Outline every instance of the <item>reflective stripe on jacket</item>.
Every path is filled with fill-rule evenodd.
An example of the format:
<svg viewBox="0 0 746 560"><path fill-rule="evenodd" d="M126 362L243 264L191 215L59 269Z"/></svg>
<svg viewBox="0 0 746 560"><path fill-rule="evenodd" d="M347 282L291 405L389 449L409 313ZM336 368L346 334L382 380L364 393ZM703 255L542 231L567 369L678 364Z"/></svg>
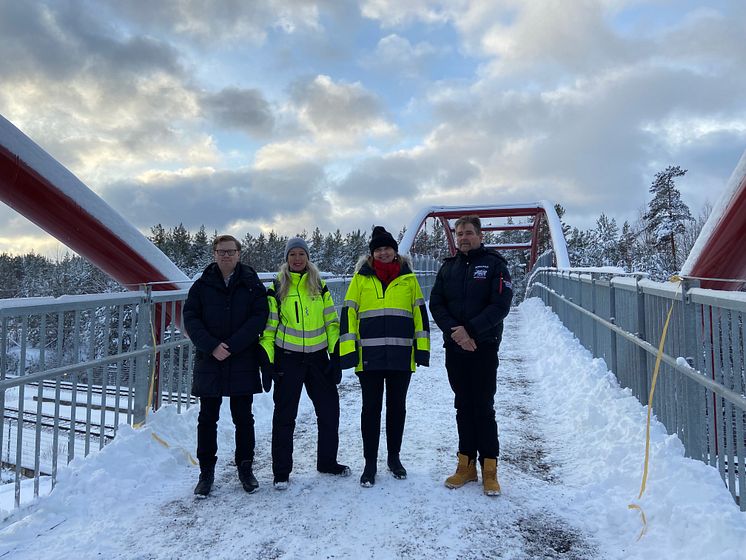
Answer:
<svg viewBox="0 0 746 560"><path fill-rule="evenodd" d="M326 349L333 350L339 338L339 321L332 298L322 279L319 294L310 296L307 283L308 276L304 273L290 272L291 284L287 294L278 306L274 286L268 290L269 316L260 342L271 362L274 363L275 346L295 352L311 353Z"/></svg>
<svg viewBox="0 0 746 560"><path fill-rule="evenodd" d="M414 371L417 365L429 365L429 324L424 298L417 280L406 261L402 261L402 271L385 289L373 270L366 262L354 276L346 294L340 324L340 352L341 364L344 369L355 366L357 372L372 370Z"/></svg>

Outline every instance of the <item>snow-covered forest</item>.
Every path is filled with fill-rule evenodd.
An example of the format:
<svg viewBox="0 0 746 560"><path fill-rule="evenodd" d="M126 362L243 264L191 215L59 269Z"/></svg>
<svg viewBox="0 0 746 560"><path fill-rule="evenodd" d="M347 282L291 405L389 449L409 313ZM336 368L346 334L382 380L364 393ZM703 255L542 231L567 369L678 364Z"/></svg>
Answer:
<svg viewBox="0 0 746 560"><path fill-rule="evenodd" d="M669 166L654 177L650 187L651 198L647 205L639 209L637 220L619 225L614 218L602 212L596 220L595 226L584 230L570 225L564 220L565 210L560 204L556 206L565 234L571 265L577 267L617 266L629 271L647 272L653 280L664 280L679 269L686 258L711 210L708 203L694 215L681 199L674 180L687 172L678 166ZM0 255L0 298L26 297L121 291L123 287L82 258L69 254L54 259L37 254L15 255L4 253ZM337 275L350 274L358 257L366 252L372 223L367 230L321 232L318 227L312 232L292 232L308 240L312 260L323 270ZM152 227L149 238L189 276L194 276L212 260L211 241L219 232L208 232L204 226L192 233L182 224L169 227L158 224ZM277 270L288 236L271 231L257 235L248 233L241 239L243 246L242 260L261 272L271 272ZM412 252L441 258L447 255L447 243L442 225L437 220L429 220L416 238ZM526 272L529 255L527 251L507 251L504 255L508 260L519 293ZM485 233L486 244L524 243L530 239L528 231L510 230ZM541 235L542 250L549 246L548 230ZM399 232L399 240L406 231L403 227Z"/></svg>

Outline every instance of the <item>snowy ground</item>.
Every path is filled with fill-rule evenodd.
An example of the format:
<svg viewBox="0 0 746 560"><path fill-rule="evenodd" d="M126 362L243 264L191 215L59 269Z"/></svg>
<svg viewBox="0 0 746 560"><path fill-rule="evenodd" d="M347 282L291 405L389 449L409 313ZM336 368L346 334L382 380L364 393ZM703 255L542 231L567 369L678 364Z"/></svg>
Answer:
<svg viewBox="0 0 746 560"><path fill-rule="evenodd" d="M437 331L433 333L432 367L418 370L411 383L402 459L410 475L406 481L394 480L386 471L382 453L376 487L364 489L357 484L363 463L359 431L360 385L349 369L341 385L342 413L339 460L352 466L353 477L340 479L315 472L315 421L310 404L304 396L296 434L295 467L288 491L278 492L271 487L270 442L271 397L263 394L256 399L258 493L245 495L229 462L232 451L232 427L226 406L220 423L220 456L214 492L207 500L195 500L191 493L198 474L187 455L195 448L196 408L180 416L169 406L152 416L146 430L121 429L115 441L103 450L62 470L55 491L21 511L0 516L0 558L31 559L96 557L138 559L193 558L440 558L703 559L743 559L746 548L746 514L740 513L714 469L684 458L682 445L657 423L652 429L651 468L646 495L637 502L644 450L645 410L628 392L620 389L601 361L592 359L538 299L530 299L510 315L502 345L497 408L502 451L499 475L504 494L498 498L483 497L480 484L470 484L459 490L447 490L442 483L455 467L456 436L454 412ZM638 502L648 516L647 534L637 541L642 526L639 514L626 506ZM166 449L152 437L153 431L172 446Z"/></svg>

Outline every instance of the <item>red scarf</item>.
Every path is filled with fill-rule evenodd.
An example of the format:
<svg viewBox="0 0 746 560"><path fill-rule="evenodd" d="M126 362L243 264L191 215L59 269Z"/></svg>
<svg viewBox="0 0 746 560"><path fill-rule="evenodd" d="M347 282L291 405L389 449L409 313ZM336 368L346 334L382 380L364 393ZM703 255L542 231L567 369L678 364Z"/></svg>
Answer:
<svg viewBox="0 0 746 560"><path fill-rule="evenodd" d="M373 268L380 281L386 286L400 274L401 266L399 261L395 260L389 263L384 263L381 261L373 259Z"/></svg>

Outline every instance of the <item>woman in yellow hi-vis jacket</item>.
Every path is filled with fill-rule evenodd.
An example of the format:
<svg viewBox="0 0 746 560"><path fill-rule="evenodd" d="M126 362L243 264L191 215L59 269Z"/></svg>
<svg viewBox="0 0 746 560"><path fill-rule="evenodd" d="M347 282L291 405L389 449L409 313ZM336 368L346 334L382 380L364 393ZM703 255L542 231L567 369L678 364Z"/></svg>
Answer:
<svg viewBox="0 0 746 560"><path fill-rule="evenodd" d="M406 414L406 397L412 373L417 365L429 366L429 322L423 294L407 258L398 254L398 244L382 226L375 226L369 246L371 255L361 258L345 297L340 326L340 357L342 369L355 366L362 389L361 427L365 465L359 484L368 488L375 484L384 388L386 395L386 433L388 457L387 466L396 479L406 479L407 473L400 460L400 453Z"/></svg>
<svg viewBox="0 0 746 560"><path fill-rule="evenodd" d="M337 385L341 380L338 349L339 323L332 298L315 265L309 261L308 246L303 238L290 238L285 247L285 262L281 266L272 288L268 289L269 317L260 342L267 355L262 367L262 379L264 388L268 393L274 380L274 406L272 436L272 464L275 488L281 490L287 488L292 467L293 437L301 392L304 385L315 409L318 426L317 471L347 477L350 473L350 467L337 463L339 416L340 412Z"/></svg>

